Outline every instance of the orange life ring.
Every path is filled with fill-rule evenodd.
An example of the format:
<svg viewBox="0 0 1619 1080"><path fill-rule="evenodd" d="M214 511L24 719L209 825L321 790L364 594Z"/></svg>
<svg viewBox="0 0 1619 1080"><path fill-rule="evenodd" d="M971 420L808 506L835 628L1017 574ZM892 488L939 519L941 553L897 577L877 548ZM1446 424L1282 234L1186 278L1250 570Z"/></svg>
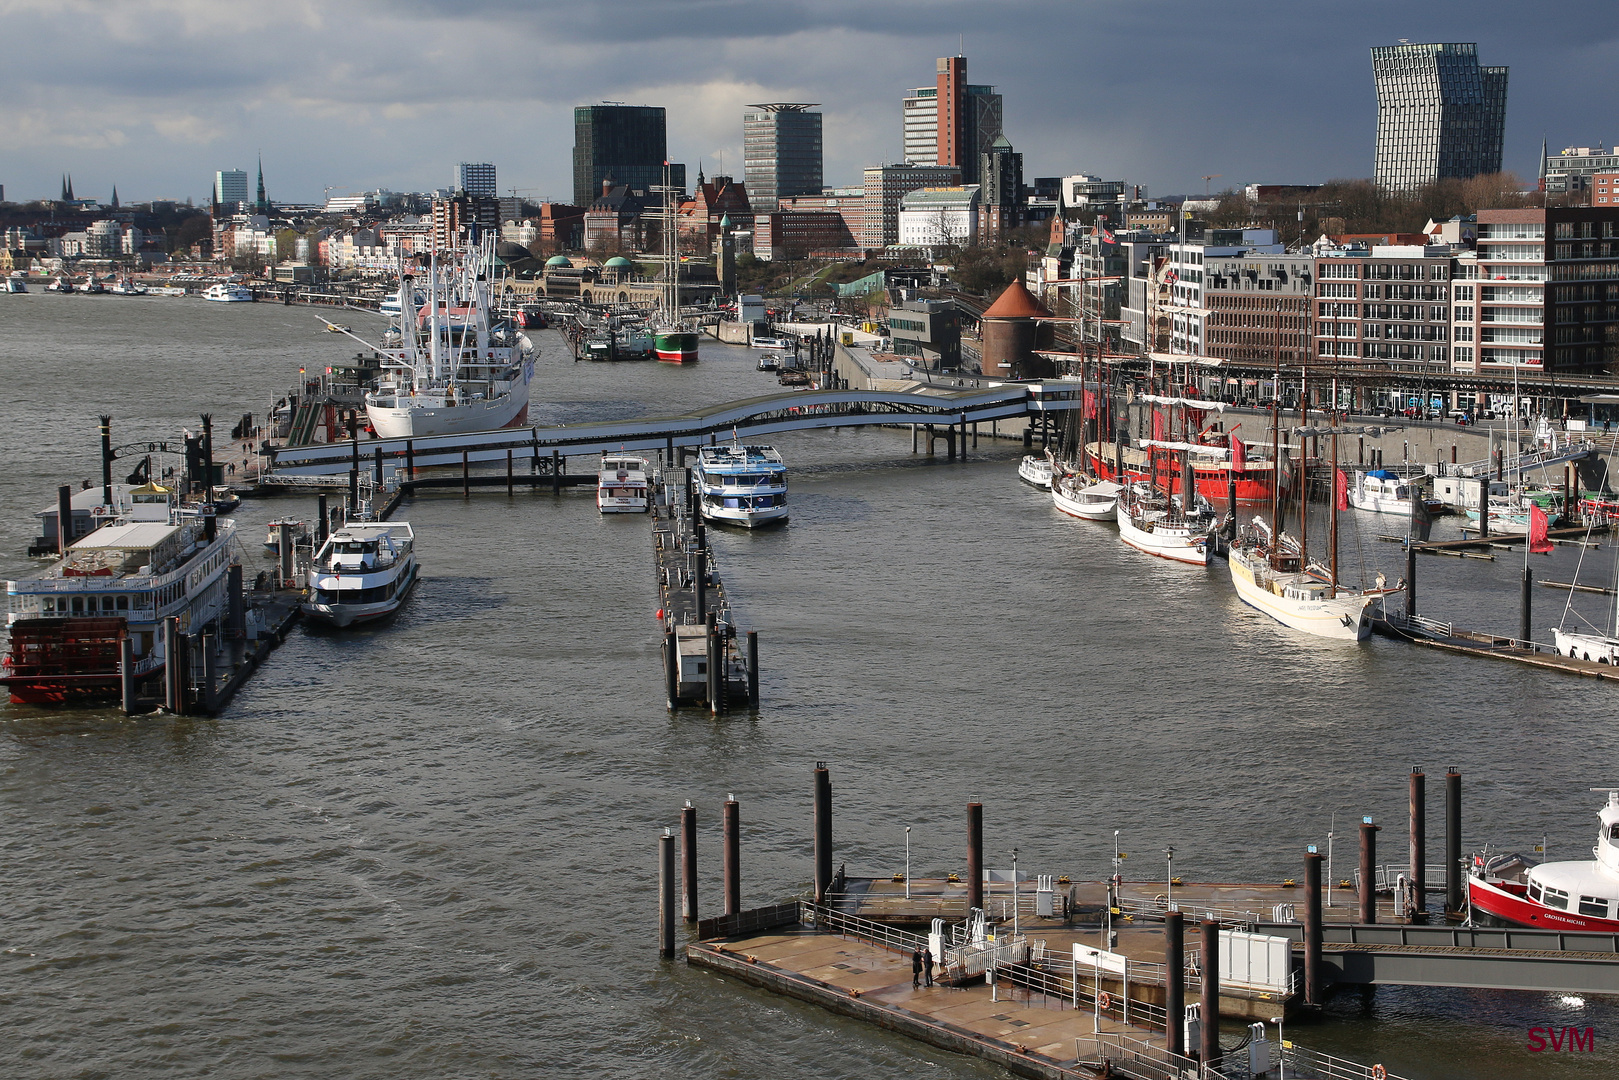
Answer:
<svg viewBox="0 0 1619 1080"><path fill-rule="evenodd" d="M1374 1080L1386 1080L1387 1076L1387 1070L1382 1064L1373 1064L1370 1069L1370 1077Z"/></svg>
<svg viewBox="0 0 1619 1080"><path fill-rule="evenodd" d="M1099 1009L1104 1010L1109 1010L1113 1002L1110 995L1107 991L1102 991L1097 995L1096 1002Z"/></svg>

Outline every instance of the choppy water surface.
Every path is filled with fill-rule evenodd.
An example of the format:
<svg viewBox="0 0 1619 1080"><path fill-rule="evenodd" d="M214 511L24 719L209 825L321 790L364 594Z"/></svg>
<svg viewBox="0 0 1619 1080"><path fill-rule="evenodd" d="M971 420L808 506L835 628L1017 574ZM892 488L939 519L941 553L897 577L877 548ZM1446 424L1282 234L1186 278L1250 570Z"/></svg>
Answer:
<svg viewBox="0 0 1619 1080"><path fill-rule="evenodd" d="M834 769L837 857L855 874L899 869L908 824L917 874L964 869L962 803L982 799L992 863L1019 846L1022 869L1100 877L1117 827L1139 878L1157 874L1167 843L1187 880L1296 877L1304 845L1377 814L1392 858L1403 852L1405 774L1417 763L1430 773L1431 861L1439 861L1443 769L1465 773L1466 843L1527 849L1548 834L1554 858L1589 850L1597 803L1586 787L1615 782L1614 691L1605 685L1378 641L1351 649L1303 640L1238 604L1220 565L1199 573L1130 552L1112 530L1062 518L1012 471L1020 447L982 443L968 465L912 455L904 432L848 430L781 437L794 488L791 525L758 535L711 531L741 623L760 631L764 703L756 716L670 715L663 706L647 522L598 516L588 492L441 494L408 505L426 577L404 614L385 628L338 636L297 631L219 720L178 721L0 706L2 1073L22 1077L498 1076L739 1077L991 1076L996 1071L655 957L654 839L689 797L701 814L704 905L718 896L718 804L732 791L742 801L744 903L764 903L805 889L810 875L810 768L823 759ZM96 413L113 412L117 443L172 436L204 410L230 422L349 349L300 308L36 294L0 298L0 576L30 572L22 553L58 483L98 477ZM1388 989L1336 999L1329 1024L1290 1027L1289 1038L1414 1077L1611 1076L1619 1066L1619 1009L1543 995ZM668 413L769 390L749 351L707 344L698 367L574 364L547 333L532 413L538 423ZM1511 629L1521 566L1504 552L1499 562L1423 559L1423 608L1467 626ZM1550 1023L1596 1027L1597 1053L1528 1054L1526 1029ZM1370 517L1345 536L1347 559L1404 573ZM253 564L257 525L306 501L249 502L240 517ZM1539 627L1556 622L1564 598L1538 589ZM1567 580L1575 555L1562 550L1535 572ZM1607 548L1587 556L1586 580L1612 575ZM1352 840L1338 845L1338 876L1350 865Z"/></svg>

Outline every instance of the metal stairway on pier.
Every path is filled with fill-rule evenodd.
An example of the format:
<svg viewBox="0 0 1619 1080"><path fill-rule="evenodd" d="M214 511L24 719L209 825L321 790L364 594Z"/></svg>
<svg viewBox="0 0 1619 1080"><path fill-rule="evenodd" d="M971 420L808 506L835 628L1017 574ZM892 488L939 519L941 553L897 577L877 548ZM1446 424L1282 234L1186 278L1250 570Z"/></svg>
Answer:
<svg viewBox="0 0 1619 1080"><path fill-rule="evenodd" d="M291 423L286 445L293 447L308 446L314 444L314 433L319 424L323 407L314 401L303 401L298 405Z"/></svg>

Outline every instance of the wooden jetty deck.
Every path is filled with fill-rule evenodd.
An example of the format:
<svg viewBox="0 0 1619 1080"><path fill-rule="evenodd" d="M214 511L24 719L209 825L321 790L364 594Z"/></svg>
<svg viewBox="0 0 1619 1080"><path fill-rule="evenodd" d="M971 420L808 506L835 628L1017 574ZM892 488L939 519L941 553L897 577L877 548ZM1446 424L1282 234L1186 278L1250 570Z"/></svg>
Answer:
<svg viewBox="0 0 1619 1080"><path fill-rule="evenodd" d="M1427 618L1387 614L1373 621L1374 631L1384 635L1449 652L1518 663L1563 673L1619 682L1619 667L1557 654L1549 645L1459 628Z"/></svg>
<svg viewBox="0 0 1619 1080"><path fill-rule="evenodd" d="M950 1051L982 1058L1018 1076L1055 1080L1104 1075L1102 1061L1119 1058L1122 1051L1168 1059L1163 1032L1124 1024L1115 1008L1099 1013L1094 999L1084 993L1077 999L1007 982L997 984L912 986L910 949L896 945L794 926L698 942L686 948L687 963L842 1014Z"/></svg>

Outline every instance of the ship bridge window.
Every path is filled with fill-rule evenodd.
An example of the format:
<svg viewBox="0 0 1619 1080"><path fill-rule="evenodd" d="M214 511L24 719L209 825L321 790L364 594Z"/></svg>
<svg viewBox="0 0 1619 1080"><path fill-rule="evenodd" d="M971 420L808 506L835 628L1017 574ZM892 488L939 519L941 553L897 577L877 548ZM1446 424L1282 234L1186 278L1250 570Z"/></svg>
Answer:
<svg viewBox="0 0 1619 1080"><path fill-rule="evenodd" d="M1609 827L1609 838L1613 840L1619 841L1619 822L1617 822Z"/></svg>
<svg viewBox="0 0 1619 1080"><path fill-rule="evenodd" d="M1527 892L1530 899L1538 902L1542 899L1541 894L1541 887L1539 882L1531 878L1528 887Z"/></svg>
<svg viewBox="0 0 1619 1080"><path fill-rule="evenodd" d="M71 609L74 614L82 614L84 610L84 597L72 597L71 604Z"/></svg>
<svg viewBox="0 0 1619 1080"><path fill-rule="evenodd" d="M1593 916L1603 918L1608 917L1609 902L1606 898L1602 898L1582 895L1579 899L1578 910L1581 915Z"/></svg>
<svg viewBox="0 0 1619 1080"><path fill-rule="evenodd" d="M1542 902L1547 906L1563 910L1567 910L1569 906L1569 894L1565 891L1546 886L1543 890Z"/></svg>
<svg viewBox="0 0 1619 1080"><path fill-rule="evenodd" d="M129 609L129 597L126 595L119 595L116 600L116 606L119 611L126 611Z"/></svg>

